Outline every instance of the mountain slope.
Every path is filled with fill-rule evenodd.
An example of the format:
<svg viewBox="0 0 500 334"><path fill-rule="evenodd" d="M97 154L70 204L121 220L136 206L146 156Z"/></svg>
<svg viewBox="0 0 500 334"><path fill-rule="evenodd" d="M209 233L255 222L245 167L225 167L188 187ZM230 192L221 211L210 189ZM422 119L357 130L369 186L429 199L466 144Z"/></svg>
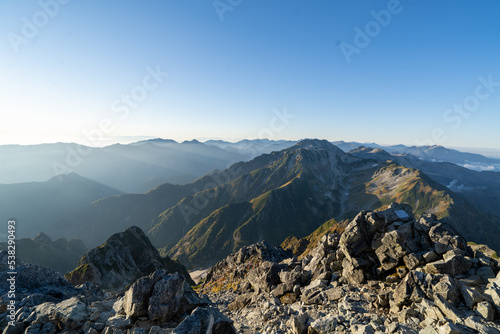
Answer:
<svg viewBox="0 0 500 334"><path fill-rule="evenodd" d="M480 211L488 215L500 216L500 184L500 173L496 172L479 172L450 163L446 162L430 162L422 160L410 154L390 154L380 149L375 149L364 147L360 147L349 152L349 153L361 158L375 160L379 162L384 162L390 160L394 161L406 167L417 168L424 172L427 176L445 186L461 197L466 199Z"/></svg>
<svg viewBox="0 0 500 334"><path fill-rule="evenodd" d="M87 252L81 259L78 267L64 276L73 284L78 285L88 281L95 283L106 289L113 289L122 288L143 276L148 275L158 270L167 270L167 272L179 272L192 284L185 267L167 257L161 257L158 252L152 245L144 233L140 228L133 226L122 232L113 235L104 243L98 247Z"/></svg>
<svg viewBox="0 0 500 334"><path fill-rule="evenodd" d="M434 213L440 218L447 218L459 229L478 241L490 240L484 230L497 231L496 227L489 224L489 217L482 214L469 203L416 169L404 167L392 162L374 164L372 160L360 159L344 153L336 147L324 141L306 140L288 149L276 153L266 166L254 170L229 183L212 190L212 196L208 196L209 191L201 192L182 201L162 214L155 220L149 233L154 244L160 247L164 245L162 253L180 259L189 267L206 267L242 246L264 240L278 245L288 236L305 237L330 218L349 219L361 210L371 210L381 208L394 201L409 204L417 217L427 213ZM190 215L190 220L183 220L179 212L195 208L202 197L205 204ZM476 221L476 226L472 227L463 221ZM234 191L243 188L247 190L243 192Z"/></svg>
<svg viewBox="0 0 500 334"><path fill-rule="evenodd" d="M18 238L27 237L35 237L39 232L44 232L50 235L56 235L55 230L49 227L53 221L70 214L91 203L102 198L112 196L120 193L119 191L89 179L84 178L74 173L59 177L55 177L45 182L35 182L3 185L5 184L0 184L0 220L5 221L14 217L18 221L16 232ZM70 238L77 237L76 235Z"/></svg>

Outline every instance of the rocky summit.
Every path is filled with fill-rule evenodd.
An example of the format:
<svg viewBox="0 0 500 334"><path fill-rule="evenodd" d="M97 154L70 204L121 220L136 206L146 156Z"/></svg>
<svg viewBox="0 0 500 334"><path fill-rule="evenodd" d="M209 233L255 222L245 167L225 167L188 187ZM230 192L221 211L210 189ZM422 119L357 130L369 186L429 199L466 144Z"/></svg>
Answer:
<svg viewBox="0 0 500 334"><path fill-rule="evenodd" d="M187 278L190 284L194 284L190 278L186 268L179 263L167 257L162 257L141 229L137 227L133 226L122 232L112 235L104 244L85 253L81 260L77 268L66 275L67 280L75 285L83 284L85 282L91 282L97 284L105 289L115 289L122 288L132 283L142 276L148 275L157 270L166 270L169 272L179 272Z"/></svg>
<svg viewBox="0 0 500 334"><path fill-rule="evenodd" d="M289 257L283 260L283 250L263 244L246 247L217 264L209 272L201 290L206 293L222 312L233 320L238 333L482 333L500 333L500 278L498 256L485 245L470 245L446 223L431 215L414 220L407 206L391 205L387 210L376 212L361 212L346 227L342 234L325 234L313 250L303 257Z"/></svg>
<svg viewBox="0 0 500 334"><path fill-rule="evenodd" d="M19 263L17 267L19 282L23 281L16 296L16 311L12 315L8 308L8 285L1 284L0 325L4 333L160 334L165 333L282 333L305 334L334 333L500 333L500 268L497 254L485 245L470 244L445 222L429 214L415 221L406 205L393 204L383 211L362 212L337 232L324 234L307 252L295 256L290 252L263 242L241 248L209 269L204 282L193 288L184 276L177 272L170 273L165 270L155 270L139 278L125 288L102 290L98 283L90 282L74 286L56 272L42 267ZM116 249L103 247L104 258L114 259ZM104 278L108 267L103 264L99 269ZM6 326L12 317L16 326ZM0 257L5 262L7 255L4 251ZM131 234L141 231L133 228Z"/></svg>

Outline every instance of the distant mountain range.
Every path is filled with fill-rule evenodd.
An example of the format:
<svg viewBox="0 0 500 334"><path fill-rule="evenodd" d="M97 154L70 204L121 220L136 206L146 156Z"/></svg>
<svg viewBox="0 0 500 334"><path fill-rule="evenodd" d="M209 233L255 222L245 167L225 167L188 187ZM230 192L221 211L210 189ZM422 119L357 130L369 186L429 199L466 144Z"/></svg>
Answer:
<svg viewBox="0 0 500 334"><path fill-rule="evenodd" d="M5 222L13 218L17 220L16 231L18 237L33 237L42 231L50 235L54 235L54 231L48 227L63 216L70 216L76 211L99 199L116 195L122 192L81 176L73 173L58 177L54 177L45 182L34 182L11 184L0 184L0 219ZM6 231L0 231L0 235L7 232Z"/></svg>
<svg viewBox="0 0 500 334"><path fill-rule="evenodd" d="M79 239L67 240L63 238L53 241L45 233L40 233L34 238L23 238L16 240L16 257L23 262L40 265L49 268L58 272L64 274L74 269L78 264L80 259L87 250L83 242ZM0 251L8 250L8 243L3 241L0 245Z"/></svg>
<svg viewBox="0 0 500 334"><path fill-rule="evenodd" d="M464 177L478 185L499 173L476 172L448 163L430 163L408 154L392 155L380 149L359 148L348 154L326 140L304 140L288 148L259 156L247 162L237 163L222 171L216 171L185 185L164 184L145 194L124 194L99 200L84 208L59 219L49 227L59 237L80 237L91 247L97 246L109 236L134 224L147 231L154 245L161 249L162 255L169 255L191 268L207 267L242 246L265 240L278 245L288 236L305 237L331 218L338 220L351 219L358 211L382 208L394 201L409 204L417 217L429 212L448 220L461 232L473 241L486 243L495 247L495 241L500 232L500 220L493 200L488 204L445 186L452 178ZM445 166L454 173L444 171Z"/></svg>
<svg viewBox="0 0 500 334"><path fill-rule="evenodd" d="M233 163L243 160L245 157L238 153L225 150L195 141L179 143L171 140L153 139L125 145L117 144L101 148L91 148L77 144L65 143L34 145L29 146L13 145L0 146L0 184L22 183L32 181L44 181L57 175L72 172L127 193L143 193L165 183L181 184L193 181L197 178L215 169L225 169Z"/></svg>
<svg viewBox="0 0 500 334"><path fill-rule="evenodd" d="M374 143L335 142L308 139L300 141L245 140L235 143L220 141L199 142L195 140L181 143L166 139L153 139L126 145L114 145L94 150L73 167L86 177L73 173L52 177L49 181L8 184L0 184L0 219L17 218L19 237L33 237L42 231L55 238L81 238L89 248L98 246L111 235L134 225L143 229L162 254L180 260L190 268L207 267L242 246L265 240L277 245L290 236L303 238L328 221L351 219L359 210L378 210L393 202L408 203L417 217L430 212L448 221L471 240L495 247L500 230L500 173L492 171L479 172L459 166L469 164L495 164L497 160L436 146L424 147L391 146L383 147ZM51 163L64 161L62 153L71 149L77 152L79 148L73 144L52 144L35 146L0 146L1 159L13 157L14 161L0 165L1 177L8 179L36 177L51 173ZM163 182L172 177L178 180L177 184Z"/></svg>

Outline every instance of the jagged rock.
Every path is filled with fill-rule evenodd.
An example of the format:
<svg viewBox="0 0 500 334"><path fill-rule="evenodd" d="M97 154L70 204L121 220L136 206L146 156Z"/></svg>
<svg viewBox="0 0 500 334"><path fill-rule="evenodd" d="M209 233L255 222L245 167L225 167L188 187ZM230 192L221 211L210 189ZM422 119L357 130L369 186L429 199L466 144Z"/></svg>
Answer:
<svg viewBox="0 0 500 334"><path fill-rule="evenodd" d="M287 323L287 327L291 329L291 333L294 334L307 334L308 330L308 324L309 316L308 314L304 312L300 312L297 316L293 316Z"/></svg>
<svg viewBox="0 0 500 334"><path fill-rule="evenodd" d="M64 324L66 330L76 329L82 326L85 322L89 315L88 310L85 304L81 302L78 298L73 297L57 304L54 309L58 322Z"/></svg>
<svg viewBox="0 0 500 334"><path fill-rule="evenodd" d="M157 271L148 276L141 278L134 283L126 292L122 301L122 306L126 315L132 318L137 318L144 316L148 314L148 306L149 298L151 297L155 283L163 277L167 273L163 271Z"/></svg>
<svg viewBox="0 0 500 334"><path fill-rule="evenodd" d="M371 239L373 234L372 229L372 225L367 223L364 219L365 212L360 212L352 222L348 224L343 233L340 239L339 243L340 249L348 260L352 261L352 259L356 257L366 250L370 248L371 244Z"/></svg>
<svg viewBox="0 0 500 334"><path fill-rule="evenodd" d="M78 290L74 287L56 271L41 266L29 264L23 264L22 262L18 262L16 279L16 291L18 295L24 294L28 293L32 295L36 294L49 295L60 301L65 298L68 298L77 294ZM0 251L0 296L5 294L9 291L8 273L9 269L3 264L7 264L7 259L8 255L6 251Z"/></svg>
<svg viewBox="0 0 500 334"><path fill-rule="evenodd" d="M325 316L315 320L310 324L310 328L314 330L314 333L322 334L331 333L336 329L338 321L337 317L331 314L329 314Z"/></svg>
<svg viewBox="0 0 500 334"><path fill-rule="evenodd" d="M431 227L429 231L429 236L431 240L434 244L434 249L438 254L442 254L450 250L456 249L467 250L467 244L465 240L455 231L448 225L440 222Z"/></svg>
<svg viewBox="0 0 500 334"><path fill-rule="evenodd" d="M410 270L412 270L414 269L420 264L420 260L419 259L415 254L411 253L409 254L404 256L403 259L404 262L406 267Z"/></svg>
<svg viewBox="0 0 500 334"><path fill-rule="evenodd" d="M465 273L471 268L471 262L463 256L459 255L455 255L447 260L440 260L435 262L429 263L425 266L425 272L433 274L445 274L449 275L454 276Z"/></svg>
<svg viewBox="0 0 500 334"><path fill-rule="evenodd" d="M457 303L461 295L459 287L459 283L451 277L447 275L442 275L435 278L427 276L432 279L432 283L430 283L432 294L435 299L437 295L443 296L442 297L453 304Z"/></svg>
<svg viewBox="0 0 500 334"><path fill-rule="evenodd" d="M481 267L476 270L476 275L477 275L482 278L484 282L488 282L490 278L491 279L495 278L495 275L491 267Z"/></svg>
<svg viewBox="0 0 500 334"><path fill-rule="evenodd" d="M446 323L440 326L439 329L439 334L462 334L462 332L460 328L456 325L455 324L450 322L446 322Z"/></svg>
<svg viewBox="0 0 500 334"><path fill-rule="evenodd" d="M122 315L117 315L113 317L112 317L107 320L106 324L109 328L118 329L127 329L131 324L131 319Z"/></svg>
<svg viewBox="0 0 500 334"><path fill-rule="evenodd" d="M262 291L269 292L277 286L280 282L279 273L288 269L288 265L274 263L266 261L267 262L262 263L259 267L254 269L249 272L247 278L250 283L256 292L258 293Z"/></svg>
<svg viewBox="0 0 500 334"><path fill-rule="evenodd" d="M493 307L490 303L486 301L483 301L478 303L476 309L476 313L481 316L485 319L489 321L495 320L494 319L495 315L495 311Z"/></svg>
<svg viewBox="0 0 500 334"><path fill-rule="evenodd" d="M465 325L470 328L479 333L496 334L500 334L499 330L495 328L487 326L483 323L482 318L480 318L476 316L470 316L465 319Z"/></svg>
<svg viewBox="0 0 500 334"><path fill-rule="evenodd" d="M424 285L425 285L425 274L415 271L410 271L406 276L399 284L394 291L393 297L393 301L397 307L401 307L403 305L407 305L413 302L417 303L426 297Z"/></svg>
<svg viewBox="0 0 500 334"><path fill-rule="evenodd" d="M380 262L382 268L387 271L392 269L396 267L400 261L408 252L405 245L403 237L400 235L399 231L393 231L386 233L382 239L382 245L375 252Z"/></svg>
<svg viewBox="0 0 500 334"><path fill-rule="evenodd" d="M228 309L231 311L234 311L240 309L244 307L251 301L252 295L251 293L247 293L239 296L235 298L233 302L232 302L228 305Z"/></svg>
<svg viewBox="0 0 500 334"><path fill-rule="evenodd" d="M149 276L141 278L130 287L125 294L123 302L123 308L128 317L135 319L147 315L151 321L156 321L165 322L176 316L190 311L199 306L207 304L205 300L200 299L186 281L184 277L177 273L172 275L168 274L164 271L157 271Z"/></svg>
<svg viewBox="0 0 500 334"><path fill-rule="evenodd" d="M233 321L215 309L211 308L202 308L200 307L195 309L191 315L190 315L176 327L172 333L175 334L203 334L207 333L230 334L237 333L232 325Z"/></svg>
<svg viewBox="0 0 500 334"><path fill-rule="evenodd" d="M434 300L435 305L436 305L445 316L455 322L456 320L462 316L462 313L450 303L440 295L436 295L436 297Z"/></svg>
<svg viewBox="0 0 500 334"><path fill-rule="evenodd" d="M64 276L73 284L78 285L90 281L106 289L121 288L133 282L139 277L146 276L157 270L165 270L168 272L179 272L186 277L189 282L194 285L185 267L175 262L168 258L161 257L158 251L140 228L133 226L124 231L113 235L102 245L87 252L82 258L78 267L74 270Z"/></svg>
<svg viewBox="0 0 500 334"><path fill-rule="evenodd" d="M294 255L290 251L286 251L279 247L274 247L264 241L260 243L244 247L237 252L228 256L209 269L202 289L204 293L210 292L214 290L218 291L226 289L235 284L238 284L241 291L246 292L252 288L252 284L247 280L250 271L261 266L265 262L270 262L277 263L290 258ZM225 282L222 285L221 281Z"/></svg>
<svg viewBox="0 0 500 334"><path fill-rule="evenodd" d="M472 287L470 287L463 284L460 284L460 290L463 298L467 307L471 308L471 309L478 303L486 300L488 298Z"/></svg>

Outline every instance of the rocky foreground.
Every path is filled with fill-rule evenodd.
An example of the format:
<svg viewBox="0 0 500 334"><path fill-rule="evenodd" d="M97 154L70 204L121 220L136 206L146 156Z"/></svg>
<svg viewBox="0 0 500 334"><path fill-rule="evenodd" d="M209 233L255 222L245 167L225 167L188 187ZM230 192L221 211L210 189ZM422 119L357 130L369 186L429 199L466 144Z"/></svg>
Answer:
<svg viewBox="0 0 500 334"><path fill-rule="evenodd" d="M495 252L485 246L470 245L448 225L428 215L415 222L408 213L409 209L393 204L389 209L379 212L362 212L340 233L325 235L314 249L300 260L292 258L282 250L263 243L244 248L211 268L202 289L224 314L234 320L234 325L239 333L489 333L500 333L500 282L499 263Z"/></svg>
<svg viewBox="0 0 500 334"><path fill-rule="evenodd" d="M24 264L18 264L15 310L11 311L8 294L9 288L6 275L6 253L0 253L0 294L0 328L5 328L3 333L96 333L115 334L138 333L150 334L165 333L450 333L500 333L500 268L496 253L481 245L470 245L447 224L427 215L415 222L405 207L394 205L382 212L362 212L339 233L324 235L313 250L296 258L288 251L262 243L245 247L218 263L208 271L205 281L194 291L182 275L159 270L139 279L124 289L104 292L98 284L88 282L75 287L61 276L47 268ZM11 320L16 325L6 327Z"/></svg>

